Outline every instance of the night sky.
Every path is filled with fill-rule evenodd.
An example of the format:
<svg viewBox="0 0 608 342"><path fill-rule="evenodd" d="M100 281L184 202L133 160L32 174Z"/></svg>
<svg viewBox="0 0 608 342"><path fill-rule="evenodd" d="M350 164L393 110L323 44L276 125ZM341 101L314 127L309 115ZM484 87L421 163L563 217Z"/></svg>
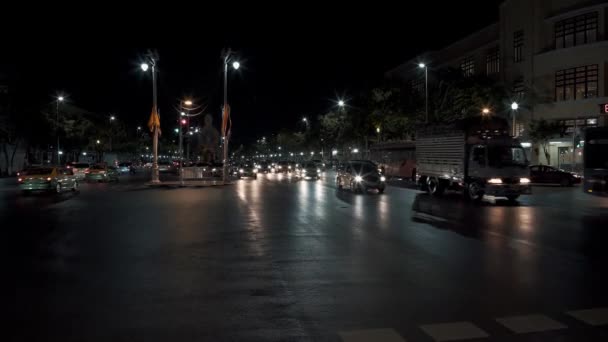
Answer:
<svg viewBox="0 0 608 342"><path fill-rule="evenodd" d="M378 8L372 11L363 10L352 17L341 17L333 25L317 27L315 18L311 17L288 26L289 18L283 17L276 26L255 32L246 25L230 30L221 41L215 40L205 44L205 39L163 45L168 47L154 48L160 55L159 103L163 127L171 129L177 114L174 108L181 97L192 97L213 115L215 125L219 122L222 97L222 81L220 52L223 46L231 46L239 57L242 67L229 75L229 100L231 104L235 141L247 142L260 136L278 132L281 128L299 128L303 116L314 118L330 109L338 97L349 97L381 83L384 72L425 50L440 48L497 20L499 0L474 4L475 12L461 2L452 2L448 5L429 1L414 8L410 5L404 9ZM118 48L99 38L96 43L83 46L62 42L57 46L43 49L33 46L13 50L0 56L0 68L9 69L18 75L23 92L25 87L33 100L42 103L52 101L52 96L59 92L66 94L74 105L91 111L114 113L132 127L146 123L151 107L151 77L138 68L148 47Z"/></svg>

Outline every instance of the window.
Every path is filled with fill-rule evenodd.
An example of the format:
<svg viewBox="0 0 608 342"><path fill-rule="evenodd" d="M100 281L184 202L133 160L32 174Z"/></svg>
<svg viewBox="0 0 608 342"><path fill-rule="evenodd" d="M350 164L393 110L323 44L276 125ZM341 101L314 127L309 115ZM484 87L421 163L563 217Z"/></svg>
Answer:
<svg viewBox="0 0 608 342"><path fill-rule="evenodd" d="M524 78L522 77L517 77L513 82L513 88L512 90L517 99L521 100L524 96L525 89L524 84Z"/></svg>
<svg viewBox="0 0 608 342"><path fill-rule="evenodd" d="M514 62L517 63L522 61L523 59L523 53L524 37L524 33L523 29L515 32L514 33L513 45L514 49Z"/></svg>
<svg viewBox="0 0 608 342"><path fill-rule="evenodd" d="M414 92L420 94L424 94L425 92L425 81L424 77L419 77L411 81L411 86L412 92Z"/></svg>
<svg viewBox="0 0 608 342"><path fill-rule="evenodd" d="M486 67L487 75L495 74L500 72L500 52L499 47L494 47L496 48L489 49L487 53L486 60Z"/></svg>
<svg viewBox="0 0 608 342"><path fill-rule="evenodd" d="M466 58L462 60L461 65L461 69L464 77L469 77L474 75L475 73L475 68L474 59L472 56Z"/></svg>
<svg viewBox="0 0 608 342"><path fill-rule="evenodd" d="M596 12L589 13L580 15L560 21L555 24L555 48L566 48L578 45L592 43L597 41L598 31L598 13Z"/></svg>
<svg viewBox="0 0 608 342"><path fill-rule="evenodd" d="M593 98L598 96L598 64L561 70L556 72L555 81L555 97L556 101L578 100L588 98Z"/></svg>
<svg viewBox="0 0 608 342"><path fill-rule="evenodd" d="M571 134L577 130L583 129L587 127L597 127L597 118L576 118L578 119L573 119L559 120L558 122L562 129L563 134Z"/></svg>

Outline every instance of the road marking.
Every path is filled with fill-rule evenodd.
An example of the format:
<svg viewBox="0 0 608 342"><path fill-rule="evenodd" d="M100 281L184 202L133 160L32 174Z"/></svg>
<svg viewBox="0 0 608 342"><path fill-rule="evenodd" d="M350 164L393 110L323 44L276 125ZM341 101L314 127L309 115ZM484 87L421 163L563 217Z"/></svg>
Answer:
<svg viewBox="0 0 608 342"><path fill-rule="evenodd" d="M565 312L569 315L592 326L596 326L608 324L608 308L595 308L597 309L580 310Z"/></svg>
<svg viewBox="0 0 608 342"><path fill-rule="evenodd" d="M453 323L431 324L419 326L423 331L429 335L436 341L450 341L468 339L481 338L490 337L487 333L470 322L455 322Z"/></svg>
<svg viewBox="0 0 608 342"><path fill-rule="evenodd" d="M346 331L338 333L344 342L386 342L406 342L395 330L391 329L370 329L368 330L362 330Z"/></svg>
<svg viewBox="0 0 608 342"><path fill-rule="evenodd" d="M513 316L495 319L495 320L515 333L519 334L521 333L540 332L567 328L566 326L546 316L545 315L536 315Z"/></svg>

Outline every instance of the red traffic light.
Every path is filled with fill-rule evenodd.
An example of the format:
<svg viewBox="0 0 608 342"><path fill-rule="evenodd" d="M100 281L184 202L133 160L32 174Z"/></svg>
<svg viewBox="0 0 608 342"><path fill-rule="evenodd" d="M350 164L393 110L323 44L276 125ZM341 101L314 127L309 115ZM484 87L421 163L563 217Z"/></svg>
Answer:
<svg viewBox="0 0 608 342"><path fill-rule="evenodd" d="M186 119L182 119L181 122L182 125L185 125L187 123Z"/></svg>

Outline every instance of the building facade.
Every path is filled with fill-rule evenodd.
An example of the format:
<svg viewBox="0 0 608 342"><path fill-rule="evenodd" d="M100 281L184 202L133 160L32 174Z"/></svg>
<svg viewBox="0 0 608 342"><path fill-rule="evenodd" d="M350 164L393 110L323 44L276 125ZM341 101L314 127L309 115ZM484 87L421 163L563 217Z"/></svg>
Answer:
<svg viewBox="0 0 608 342"><path fill-rule="evenodd" d="M505 103L518 102L518 109L503 111L515 125L514 131L528 147L529 155L533 163L549 164L567 169L579 169L582 161L581 135L586 127L597 126L608 126L608 116L605 112L608 101L608 1L588 0L506 0L500 6L499 21L473 34L440 50L426 53L411 60L388 72L387 77L408 82L415 88L420 86L421 73L417 65L423 61L429 66L429 83L435 81L432 70L448 67L460 69L464 76L484 74L503 83L512 90L513 99L505 99ZM550 141L550 161L529 140L527 129L531 120L540 118L560 122L563 131Z"/></svg>

